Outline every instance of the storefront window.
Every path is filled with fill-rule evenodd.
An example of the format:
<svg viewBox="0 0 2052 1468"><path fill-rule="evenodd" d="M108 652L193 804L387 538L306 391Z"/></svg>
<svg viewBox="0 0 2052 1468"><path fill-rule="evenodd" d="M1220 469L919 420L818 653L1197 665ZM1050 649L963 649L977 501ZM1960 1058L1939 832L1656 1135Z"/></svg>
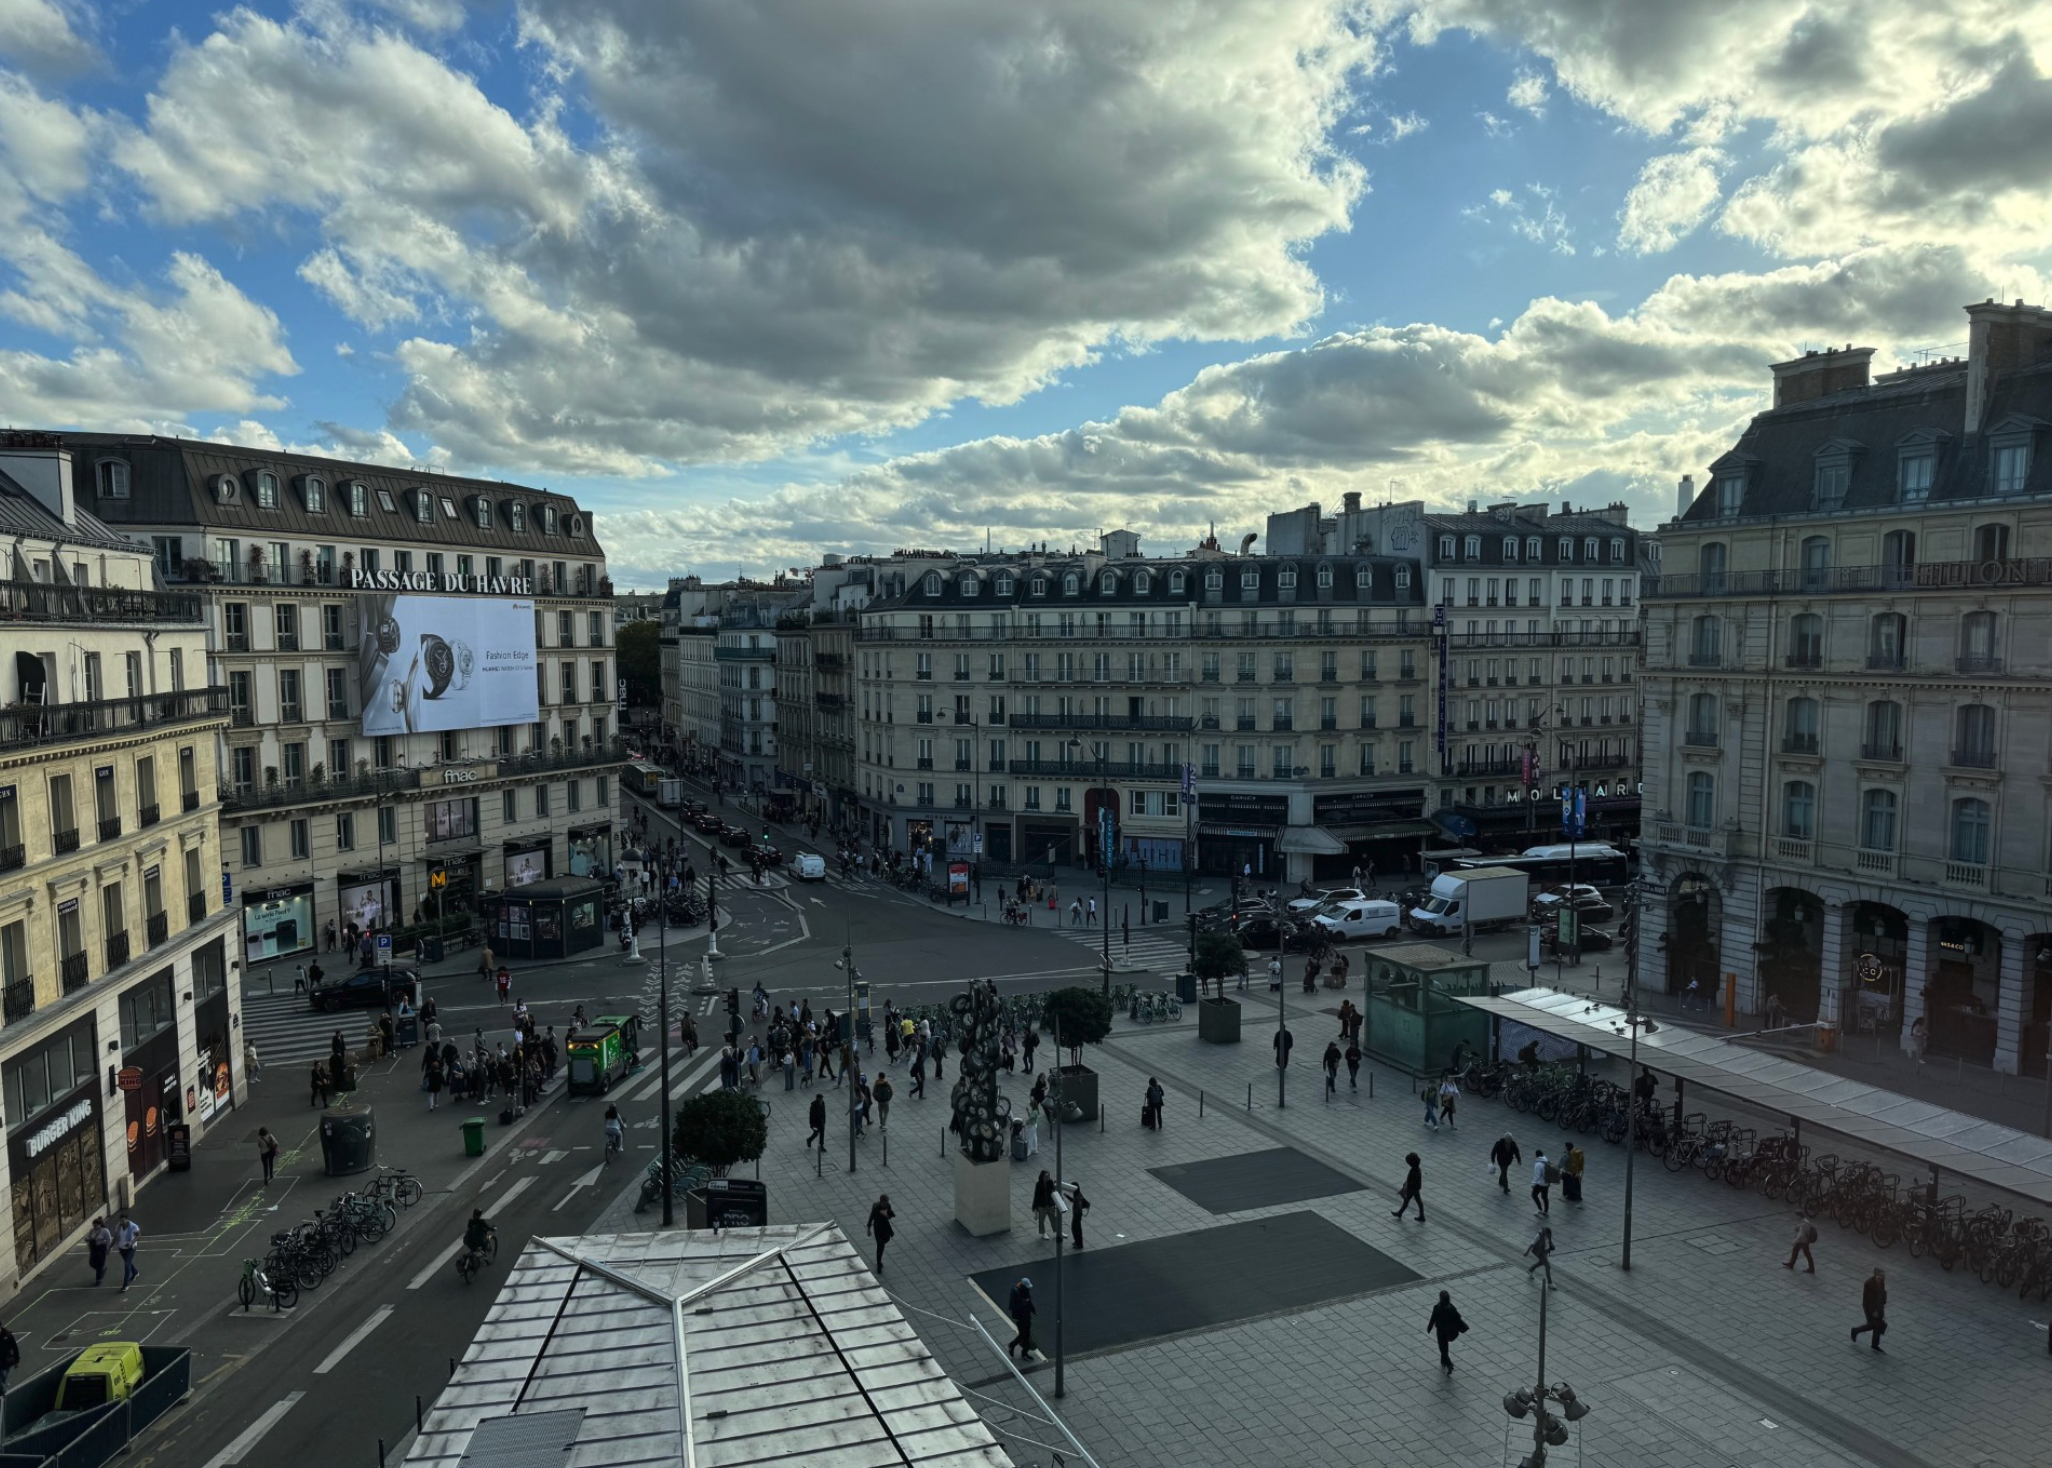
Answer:
<svg viewBox="0 0 2052 1468"><path fill-rule="evenodd" d="M18 1270L24 1272L57 1252L63 1240L103 1208L106 1196L92 1025L84 1022L7 1065L1 1073L8 1107L9 1132L10 1194Z"/></svg>
<svg viewBox="0 0 2052 1468"><path fill-rule="evenodd" d="M471 798L429 803L426 807L426 841L436 841L473 838L477 832L476 800Z"/></svg>
<svg viewBox="0 0 2052 1468"><path fill-rule="evenodd" d="M337 910L338 920L344 933L371 931L385 924L397 899L397 881L390 877L381 878L341 877L337 883Z"/></svg>
<svg viewBox="0 0 2052 1468"><path fill-rule="evenodd" d="M504 858L504 882L508 890L520 888L549 877L550 855L547 846L529 850L507 853ZM573 842L573 864L575 859Z"/></svg>
<svg viewBox="0 0 2052 1468"><path fill-rule="evenodd" d="M255 963L284 958L313 948L315 939L312 883L246 893L244 918L245 962Z"/></svg>
<svg viewBox="0 0 2052 1468"><path fill-rule="evenodd" d="M571 833L569 840L570 872L577 876L603 876L609 873L612 865L610 833L603 829Z"/></svg>

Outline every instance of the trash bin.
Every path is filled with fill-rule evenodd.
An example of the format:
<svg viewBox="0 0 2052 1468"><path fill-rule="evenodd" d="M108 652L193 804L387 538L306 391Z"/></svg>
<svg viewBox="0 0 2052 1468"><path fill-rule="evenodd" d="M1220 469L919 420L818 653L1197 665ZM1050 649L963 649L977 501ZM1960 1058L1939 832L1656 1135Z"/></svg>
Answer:
<svg viewBox="0 0 2052 1468"><path fill-rule="evenodd" d="M1190 973L1181 973L1176 976L1175 981L1176 996L1181 1003L1190 1004L1196 1003L1198 998L1198 987L1196 975Z"/></svg>
<svg viewBox="0 0 2052 1468"><path fill-rule="evenodd" d="M168 1149L167 1160L169 1170L175 1172L189 1171L192 1165L191 1150L191 1127L186 1123L170 1123L165 1128Z"/></svg>
<svg viewBox="0 0 2052 1468"><path fill-rule="evenodd" d="M368 1171L375 1163L375 1130L373 1109L368 1106L345 1104L328 1109L322 1115L320 1133L324 1170L329 1177Z"/></svg>
<svg viewBox="0 0 2052 1468"><path fill-rule="evenodd" d="M1819 1052L1826 1054L1834 1053L1838 1047L1838 1025L1820 1022L1816 1028L1816 1045Z"/></svg>
<svg viewBox="0 0 2052 1468"><path fill-rule="evenodd" d="M422 965L442 963L445 956L445 946L443 938L439 936L422 936L416 940L415 963Z"/></svg>
<svg viewBox="0 0 2052 1468"><path fill-rule="evenodd" d="M486 1120L481 1117L473 1117L465 1120L461 1125L464 1145L464 1154L468 1157L479 1157L484 1155L486 1150L485 1134Z"/></svg>
<svg viewBox="0 0 2052 1468"><path fill-rule="evenodd" d="M408 1048L421 1042L420 1020L417 1014L408 1014L397 1018L395 1040L398 1048Z"/></svg>
<svg viewBox="0 0 2052 1468"><path fill-rule="evenodd" d="M1152 904L1152 921L1158 924L1167 922L1169 918L1169 905L1167 901L1156 900Z"/></svg>

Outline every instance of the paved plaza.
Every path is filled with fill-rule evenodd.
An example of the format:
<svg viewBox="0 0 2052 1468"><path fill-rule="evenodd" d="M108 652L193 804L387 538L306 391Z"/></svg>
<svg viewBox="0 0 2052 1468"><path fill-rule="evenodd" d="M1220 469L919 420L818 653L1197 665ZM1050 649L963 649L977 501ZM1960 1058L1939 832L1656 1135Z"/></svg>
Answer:
<svg viewBox="0 0 2052 1468"><path fill-rule="evenodd" d="M1336 1028L1324 995L1289 1005L1296 1048L1287 1108L1278 1109L1269 1047L1274 1012L1254 993L1243 1044L1205 1046L1191 1024L1116 1029L1084 1058L1101 1076L1105 1127L1072 1125L1063 1141L1064 1173L1089 1195L1086 1257L1067 1279L1085 1342L1105 1304L1147 1297L1126 1279L1178 1262L1156 1314L1122 1322L1115 1345L1070 1355L1061 1414L1103 1465L1331 1462L1427 1466L1517 1462L1531 1440L1499 1407L1503 1393L1536 1377L1539 1284L1523 1268L1536 1217L1524 1181L1502 1194L1485 1154L1507 1128L1526 1153L1560 1151L1562 1135L1495 1103L1469 1099L1454 1130L1428 1131L1404 1077L1364 1067L1360 1091L1324 1100L1316 1058ZM1584 1203L1553 1202L1558 1287L1550 1300L1547 1378L1572 1384L1593 1410L1552 1459L1632 1468L1854 1463L1939 1468L2042 1461L2052 1426L2043 1308L1825 1223L1815 1276L1781 1269L1796 1219L1788 1206L1646 1161L1636 1169L1634 1270L1619 1270L1623 1150L1583 1137L1589 1156ZM803 1145L805 1098L771 1087L771 1147L762 1165L775 1222L832 1217L858 1239L871 1201L888 1191L898 1218L883 1277L945 1364L1009 1426L1016 1462L1047 1463L1052 1430L1010 1412L1027 1405L998 1356L960 1323L978 1315L1001 1344L1011 1327L979 1281L1031 1275L1039 1305L1038 1345L1054 1348L1054 1260L1028 1209L1032 1183L1053 1149L1013 1168L1014 1226L1010 1235L974 1240L952 1222L952 1161L945 1155L946 1085L912 1101L901 1066L888 1139L873 1129L858 1145L858 1172L847 1175L843 1111L833 1109L823 1171ZM1283 1219L1282 1240L1341 1230L1367 1248L1302 1294L1289 1270L1302 1261L1249 1257L1260 1241L1237 1224ZM1886 1354L1849 1343L1863 1280L1877 1263L1890 1269ZM1472 1327L1455 1348L1456 1374L1442 1376L1425 1320L1444 1287ZM1391 1218L1407 1150L1422 1154L1427 1223ZM1168 1090L1165 1129L1142 1130L1138 1112L1149 1075ZM1251 1182L1238 1206L1218 1188L1219 1159L1245 1158ZM1252 1310L1243 1281L1270 1273L1280 1281L1273 1309ZM1030 1077L1012 1075L1005 1088L1022 1114ZM619 1208L596 1228L650 1226ZM1032 1380L1051 1394L1053 1366L1040 1364Z"/></svg>

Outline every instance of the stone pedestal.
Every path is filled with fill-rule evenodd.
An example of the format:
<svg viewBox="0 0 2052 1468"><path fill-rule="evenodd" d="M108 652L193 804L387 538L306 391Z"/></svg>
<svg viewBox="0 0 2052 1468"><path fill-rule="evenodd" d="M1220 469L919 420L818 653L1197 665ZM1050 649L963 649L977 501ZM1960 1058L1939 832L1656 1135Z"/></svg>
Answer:
<svg viewBox="0 0 2052 1468"><path fill-rule="evenodd" d="M975 1161L959 1147L954 1152L955 1219L971 1236L982 1237L1010 1231L1011 1227L1010 1163L1002 1158L988 1162Z"/></svg>
<svg viewBox="0 0 2052 1468"><path fill-rule="evenodd" d="M1239 1043L1241 1036L1241 1006L1234 1000L1222 998L1206 998L1198 1001L1199 1038L1204 1042L1222 1044Z"/></svg>

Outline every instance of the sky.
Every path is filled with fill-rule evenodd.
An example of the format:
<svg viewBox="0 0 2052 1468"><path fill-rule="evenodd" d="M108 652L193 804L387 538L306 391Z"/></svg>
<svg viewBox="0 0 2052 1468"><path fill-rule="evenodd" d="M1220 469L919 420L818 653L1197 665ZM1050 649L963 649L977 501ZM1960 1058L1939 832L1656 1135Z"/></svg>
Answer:
<svg viewBox="0 0 2052 1468"><path fill-rule="evenodd" d="M619 586L660 587L669 575L770 575L834 553L1079 543L1126 526L1155 554L1260 530L1267 512L1342 496L1626 503L1650 527L1768 400L1769 364L1815 346L1875 346L1877 370L1963 349L1967 302L2052 296L2052 7L2001 0L1358 0L321 0L216 8L174 0L0 0L0 423L165 433L482 475L574 493L592 510Z"/></svg>

